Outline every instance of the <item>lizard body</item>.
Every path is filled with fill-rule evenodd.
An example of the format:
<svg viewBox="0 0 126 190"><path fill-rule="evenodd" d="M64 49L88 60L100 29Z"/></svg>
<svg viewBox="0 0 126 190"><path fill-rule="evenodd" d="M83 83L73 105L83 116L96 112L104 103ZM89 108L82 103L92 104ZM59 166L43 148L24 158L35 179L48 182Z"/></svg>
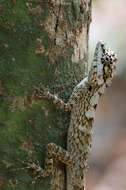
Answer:
<svg viewBox="0 0 126 190"><path fill-rule="evenodd" d="M53 143L47 144L47 150L45 162L45 169L39 168L36 165L32 166L34 170L39 170L39 174L36 178L41 177L45 177L51 174L53 169L53 159L56 159L63 163L67 165L67 190L85 190L85 170L87 166L87 162L88 156L90 152L92 132L92 128L94 120L96 108L98 103L99 98L104 92L107 86L109 86L115 73L116 68L116 64L117 58L113 52L106 48L105 44L99 41L96 47L93 61L89 72L88 77L84 78L74 89L72 95L70 96L69 101L65 103L55 95L51 94L48 90L43 88L35 91L35 95L40 99L45 98L49 99L58 107L67 111L71 111L71 118L69 127L68 132L67 146L67 150L65 150Z"/></svg>

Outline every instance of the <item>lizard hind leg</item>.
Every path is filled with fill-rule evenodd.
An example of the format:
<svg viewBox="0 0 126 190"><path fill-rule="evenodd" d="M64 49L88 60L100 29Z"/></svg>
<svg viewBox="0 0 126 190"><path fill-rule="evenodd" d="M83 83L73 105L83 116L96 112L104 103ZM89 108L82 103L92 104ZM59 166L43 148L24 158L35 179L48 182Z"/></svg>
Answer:
<svg viewBox="0 0 126 190"><path fill-rule="evenodd" d="M46 151L45 166L45 167L43 170L41 167L37 167L35 172L39 174L34 178L33 185L37 180L37 179L46 177L50 175L52 173L53 169L53 160L55 159L65 164L70 167L73 165L73 160L71 156L68 151L67 151L61 147L53 143L49 143L48 145L47 143Z"/></svg>
<svg viewBox="0 0 126 190"><path fill-rule="evenodd" d="M32 170L35 175L36 175L33 181L32 180L32 184L35 184L38 179L47 177L52 174L53 170L53 163L54 159L63 163L70 167L72 167L73 163L74 163L73 160L72 156L70 155L68 151L67 151L61 147L53 143L49 143L48 145L47 143L46 152L45 165L44 169L41 167L39 163L37 163L37 164L31 161L27 163L28 162L20 161L24 164L28 166L26 167L17 169L14 171L18 171L22 169L22 170L29 169L27 170Z"/></svg>
<svg viewBox="0 0 126 190"><path fill-rule="evenodd" d="M72 166L74 163L73 159L69 152L64 149L63 148L59 146L54 143L49 143L47 146L47 154L49 158L53 158L65 164L70 167L72 167Z"/></svg>
<svg viewBox="0 0 126 190"><path fill-rule="evenodd" d="M69 152L64 149L61 147L53 143L49 143L48 145L47 143L46 151L45 166L43 170L40 166L41 165L35 165L34 162L31 166L31 170L32 168L37 175L34 179L33 184L36 183L37 179L42 178L44 178L50 175L51 173L52 175L53 169L53 160L55 159L65 164L70 167L72 167L73 163L74 163L72 157L69 153ZM29 168L30 170L30 167Z"/></svg>

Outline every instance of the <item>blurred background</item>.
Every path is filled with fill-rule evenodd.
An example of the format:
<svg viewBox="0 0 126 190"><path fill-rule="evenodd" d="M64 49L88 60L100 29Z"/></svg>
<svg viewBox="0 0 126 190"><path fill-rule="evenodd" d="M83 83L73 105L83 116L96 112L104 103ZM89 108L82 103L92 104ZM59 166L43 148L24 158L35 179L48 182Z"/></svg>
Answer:
<svg viewBox="0 0 126 190"><path fill-rule="evenodd" d="M96 118L93 131L93 144L89 161L89 165L90 167L87 173L87 190L126 190L126 65L125 61L126 57L125 53L126 49L126 9L126 0L108 0L110 1L102 0L93 0L93 9L92 22L90 30L90 40L89 45L91 54L89 59L92 59L93 52L97 41L102 40L106 42L109 47L117 53L118 58L117 75L113 81L112 85L107 90L105 95L101 98L99 106L97 110Z"/></svg>

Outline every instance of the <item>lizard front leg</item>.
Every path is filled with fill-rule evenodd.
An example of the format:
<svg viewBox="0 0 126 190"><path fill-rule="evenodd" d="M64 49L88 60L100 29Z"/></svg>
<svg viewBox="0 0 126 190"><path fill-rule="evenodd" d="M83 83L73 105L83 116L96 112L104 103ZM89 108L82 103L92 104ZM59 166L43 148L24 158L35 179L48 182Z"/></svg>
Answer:
<svg viewBox="0 0 126 190"><path fill-rule="evenodd" d="M76 86L75 87L67 103L65 103L62 99L58 98L55 94L50 93L48 89L42 86L43 87L39 89L35 89L34 96L39 99L40 99L40 100L44 98L50 100L52 103L53 101L54 106L55 104L57 108L64 109L66 111L71 111L71 108L72 110L74 104L76 104L76 102L80 97L80 96L87 86L88 80L87 76L86 78L85 78Z"/></svg>
<svg viewBox="0 0 126 190"><path fill-rule="evenodd" d="M44 87L40 88L42 89L35 89L35 94L34 92L35 97L36 97L41 100L41 99L45 98L46 99L51 100L51 102L53 102L54 106L55 104L57 108L64 109L66 111L70 111L72 107L72 105L69 101L66 103L61 99L56 96L56 95L49 92L49 90L48 90Z"/></svg>

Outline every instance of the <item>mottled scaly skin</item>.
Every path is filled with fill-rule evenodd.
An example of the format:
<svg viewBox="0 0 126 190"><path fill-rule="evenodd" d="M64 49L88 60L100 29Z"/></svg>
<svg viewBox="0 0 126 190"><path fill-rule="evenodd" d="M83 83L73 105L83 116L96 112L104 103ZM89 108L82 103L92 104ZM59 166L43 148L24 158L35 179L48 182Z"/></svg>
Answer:
<svg viewBox="0 0 126 190"><path fill-rule="evenodd" d="M68 190L79 189L84 189L85 170L87 166L87 160L90 149L91 136L91 132L93 121L93 115L90 116L90 118L87 118L86 115L87 110L91 110L90 101L91 98L97 90L90 91L90 87L86 84L87 80L87 77L80 86L79 84L75 89L79 92L78 94L77 92L77 98L76 96L75 102L71 111L71 119L69 128L68 133L68 139L67 148L73 157L74 162L73 167L67 167L67 177L68 181L67 184L68 184L67 188ZM80 90L78 91L78 89L82 89Z"/></svg>
<svg viewBox="0 0 126 190"><path fill-rule="evenodd" d="M69 128L68 133L68 150L71 154L73 157L74 162L73 167L67 167L67 176L68 180L67 184L67 190L84 190L85 182L84 183L85 177L85 170L87 166L87 162L88 156L90 152L92 132L92 128L94 120L96 108L98 103L99 97L103 94L105 89L111 82L115 72L117 59L114 53L108 49L107 50L105 46L103 43L99 42L96 47L94 58L88 77L83 80L76 86L70 99L70 103L71 102L73 106L71 110L71 119Z"/></svg>
<svg viewBox="0 0 126 190"><path fill-rule="evenodd" d="M94 57L88 76L84 79L75 87L71 96L70 97L69 102L65 103L55 95L51 94L47 89L43 88L35 91L35 96L39 98L46 98L52 101L58 108L71 111L71 118L68 132L67 151L57 145L53 143L47 144L47 150L45 162L45 167L43 170L40 166L33 164L29 165L28 168L32 167L31 168L35 170L37 174L36 179L41 177L45 177L51 174L53 170L53 160L56 159L61 162L67 165L67 190L85 190L85 171L87 167L87 162L88 156L90 152L92 132L92 128L94 120L96 108L98 103L99 98L104 92L107 86L109 86L115 73L116 67L116 63L117 59L114 53L105 47L105 44L101 42L98 42L95 52Z"/></svg>

